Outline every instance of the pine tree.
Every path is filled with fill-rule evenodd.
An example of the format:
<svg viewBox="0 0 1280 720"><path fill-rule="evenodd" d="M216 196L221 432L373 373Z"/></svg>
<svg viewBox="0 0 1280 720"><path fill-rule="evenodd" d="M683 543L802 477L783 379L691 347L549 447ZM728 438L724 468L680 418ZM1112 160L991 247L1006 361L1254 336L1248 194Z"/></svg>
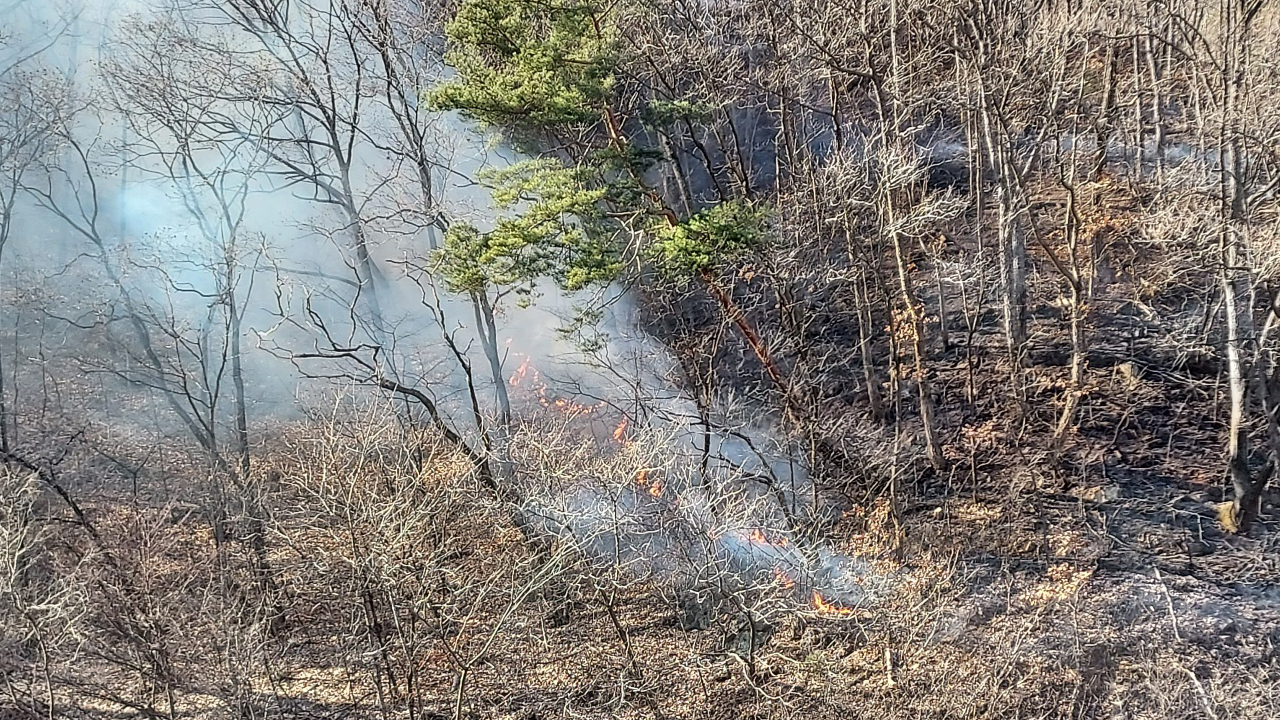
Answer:
<svg viewBox="0 0 1280 720"><path fill-rule="evenodd" d="M532 146L571 137L576 143L556 142L563 149L555 159L532 160L488 176L499 206L509 212L488 233L463 225L450 232L441 256L446 273L460 290L478 283L504 284L530 289L537 277L552 277L569 290L615 279L626 257L646 257L667 277L700 279L739 330L790 404L794 400L781 369L732 297L716 280L725 266L760 248L765 243L768 212L744 200L727 200L682 219L645 180L645 173L662 154L640 147L629 138L623 117L614 109L618 34L609 9L589 2L536 2L532 0L464 0L446 29L449 48L446 58L459 74L430 93L430 102L506 132L514 141ZM700 109L692 102L654 103L648 119L688 115Z"/></svg>

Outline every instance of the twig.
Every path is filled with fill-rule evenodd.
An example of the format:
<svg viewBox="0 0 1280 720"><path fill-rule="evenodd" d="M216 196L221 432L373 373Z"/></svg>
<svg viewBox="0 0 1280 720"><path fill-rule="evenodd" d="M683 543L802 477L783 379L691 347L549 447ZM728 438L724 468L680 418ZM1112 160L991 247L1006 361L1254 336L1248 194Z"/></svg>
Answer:
<svg viewBox="0 0 1280 720"><path fill-rule="evenodd" d="M1192 680L1199 694L1206 713L1211 720L1218 720L1218 716L1214 710L1213 705L1203 685L1195 674L1189 669L1179 664L1175 665Z"/></svg>
<svg viewBox="0 0 1280 720"><path fill-rule="evenodd" d="M1173 602L1167 585L1164 580L1158 567L1155 567L1155 578L1159 581L1165 597L1167 607L1171 621L1175 639L1180 642L1184 639L1181 636L1179 627L1174 608Z"/></svg>

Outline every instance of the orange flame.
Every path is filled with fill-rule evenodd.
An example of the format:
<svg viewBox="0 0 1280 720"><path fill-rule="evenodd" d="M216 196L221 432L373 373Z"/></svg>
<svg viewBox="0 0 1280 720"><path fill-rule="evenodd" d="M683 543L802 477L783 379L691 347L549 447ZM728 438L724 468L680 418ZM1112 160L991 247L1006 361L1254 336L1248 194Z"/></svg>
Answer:
<svg viewBox="0 0 1280 720"><path fill-rule="evenodd" d="M767 537L761 529L756 528L749 533L748 538L751 542L780 547L786 547L790 542L785 538L779 538L776 540L772 540Z"/></svg>
<svg viewBox="0 0 1280 720"><path fill-rule="evenodd" d="M539 386L538 392L540 396L539 401L542 406L549 408L554 408L567 416L571 419L576 417L593 414L603 408L607 404L603 401L593 405L579 403L563 398L550 399L546 395L546 384Z"/></svg>
<svg viewBox="0 0 1280 720"><path fill-rule="evenodd" d="M790 590L796 586L796 581L781 569L777 567L773 568L773 573L776 580L784 589Z"/></svg>
<svg viewBox="0 0 1280 720"><path fill-rule="evenodd" d="M822 612L840 615L849 615L855 612L854 609L842 607L826 600L816 589L813 593L813 605L816 610Z"/></svg>
<svg viewBox="0 0 1280 720"><path fill-rule="evenodd" d="M509 384L514 387L526 385L532 388L537 395L539 404L546 408L553 408L567 415L570 419L580 416L596 413L605 407L607 403L603 400L593 405L580 403L564 398L556 398L548 397L548 385L542 381L539 371L532 364L532 360L529 356L518 353L524 357L522 361L510 378Z"/></svg>
<svg viewBox="0 0 1280 720"><path fill-rule="evenodd" d="M652 468L643 468L638 470L635 476L635 480L639 485L646 486L649 494L654 497L660 497L663 492L663 483L656 479L650 482L648 476Z"/></svg>
<svg viewBox="0 0 1280 720"><path fill-rule="evenodd" d="M512 386L519 386L529 373L531 369L531 357L525 356L523 360L511 377L508 383ZM537 379L537 371L533 368L534 378Z"/></svg>
<svg viewBox="0 0 1280 720"><path fill-rule="evenodd" d="M612 434L615 441L620 442L624 441L625 434L629 424L629 420L624 417L615 428Z"/></svg>

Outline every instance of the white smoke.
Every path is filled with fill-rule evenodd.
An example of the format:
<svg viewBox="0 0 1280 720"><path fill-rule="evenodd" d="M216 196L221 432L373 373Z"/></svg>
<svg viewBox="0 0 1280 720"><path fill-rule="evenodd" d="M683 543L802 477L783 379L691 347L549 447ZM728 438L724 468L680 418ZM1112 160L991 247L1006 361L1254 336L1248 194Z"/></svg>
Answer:
<svg viewBox="0 0 1280 720"><path fill-rule="evenodd" d="M814 589L847 604L865 603L864 568L801 531L821 526L832 511L814 488L797 453L755 407L715 408L708 419L680 389L676 361L665 346L639 329L634 299L617 286L592 294L568 294L549 283L540 283L528 307L507 300L497 308L503 367L499 378L488 373L471 304L412 272L426 266L439 231L430 226L432 212L487 228L494 220L493 204L475 177L520 159L453 115L434 117L437 208L415 207L415 178L369 138L387 138L394 130L389 112L371 100L363 111L352 172L379 276L378 287L389 339L381 360L408 384L430 388L443 414L474 440L466 378L444 337L468 360L484 413L495 417L495 383L505 383L525 357L543 378L542 392L573 406L599 408L569 420L594 455L628 457L628 444L646 443L645 475L636 480L634 467L611 479L587 471L574 477L541 478L527 486L527 510L552 534L579 544L593 557L627 565L638 574L681 578L694 585L707 568L747 589L780 584L801 601ZM219 250L230 240L208 225L209 197L193 190L160 153L144 151L155 138L131 136L130 117L94 103L107 90L102 70L115 61L121 34L174 10L167 1L85 2L56 9L37 1L19 3L28 18L13 28L14 35L34 36L39 28L66 27L40 63L67 67L89 109L72 129L87 153L100 201L99 222L134 291L181 333L201 333L218 287ZM196 156L244 190L243 219L236 231L246 338L250 338L246 362L253 421L289 416L293 398L307 393L307 376L340 377L321 361L286 362L284 358L318 348L316 317L324 317L324 329L355 346L369 341L368 318L351 309L350 229L340 212L277 176L251 145L230 154L212 143ZM33 203L18 209L34 221L13 242L25 274L55 286L85 251L84 240ZM47 179L66 207L83 209L90 177L70 165L65 176ZM584 306L602 309L597 320L576 331L592 339L589 350L563 330ZM552 413L535 400L515 409Z"/></svg>

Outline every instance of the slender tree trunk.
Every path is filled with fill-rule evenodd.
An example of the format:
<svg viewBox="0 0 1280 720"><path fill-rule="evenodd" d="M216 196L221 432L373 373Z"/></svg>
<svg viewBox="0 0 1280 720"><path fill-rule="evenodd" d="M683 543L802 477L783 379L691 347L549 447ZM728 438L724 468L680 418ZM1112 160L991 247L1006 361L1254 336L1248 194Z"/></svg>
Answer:
<svg viewBox="0 0 1280 720"><path fill-rule="evenodd" d="M752 168L749 154L733 116L733 108L729 108L724 111L724 125L728 130L728 135L731 140L732 154L726 153L730 161L730 167L741 188L742 196L749 198L754 197L754 189L751 182Z"/></svg>
<svg viewBox="0 0 1280 720"><path fill-rule="evenodd" d="M360 294L369 313L376 341L385 345L390 340L381 303L379 289L379 274L369 249L366 233L363 222L354 208L347 208L348 220L351 226L353 248L356 262L355 266Z"/></svg>
<svg viewBox="0 0 1280 720"><path fill-rule="evenodd" d="M943 353L950 352L951 342L947 313L949 307L946 281L942 275L941 248L936 252L929 252L930 258L933 264L933 274L937 296L938 312L938 333ZM922 239L921 245L922 250L929 251ZM940 243L945 243L945 236L940 238Z"/></svg>
<svg viewBox="0 0 1280 720"><path fill-rule="evenodd" d="M511 405L502 366L502 359L497 340L496 324L493 311L493 306L485 290L471 292L473 309L482 348L487 358L499 408L501 422L504 429L510 426L512 415Z"/></svg>
<svg viewBox="0 0 1280 720"><path fill-rule="evenodd" d="M693 212L695 205L686 171L679 155L679 150L668 135L659 131L660 145L671 162L671 175L675 181L684 212L687 215Z"/></svg>
<svg viewBox="0 0 1280 720"><path fill-rule="evenodd" d="M785 401L792 409L801 410L800 406L793 394L787 378L768 349L765 343L752 326L739 306L710 270L702 270L700 277L729 319L736 325L744 339L762 364L770 380L783 392Z"/></svg>
<svg viewBox="0 0 1280 720"><path fill-rule="evenodd" d="M1085 390L1084 380L1087 349L1087 341L1084 324L1085 316L1084 287L1079 261L1079 251L1081 223L1077 205L1078 199L1074 180L1062 179L1062 183L1067 193L1067 203L1064 236L1069 265L1058 261L1050 248L1044 248L1050 255L1053 263L1069 286L1069 329L1071 344L1070 376L1069 384L1064 393L1064 402L1054 434L1052 443L1055 454L1060 451L1068 433L1075 423L1076 414ZM1074 177L1074 157L1071 172Z"/></svg>
<svg viewBox="0 0 1280 720"><path fill-rule="evenodd" d="M1145 153L1144 140L1145 130L1144 111L1142 97L1142 73L1141 44L1138 38L1141 28L1135 28L1136 32L1130 43L1131 49L1131 60L1133 75L1133 108L1135 161L1133 167L1134 179L1139 184L1143 181L1144 173Z"/></svg>
<svg viewBox="0 0 1280 720"><path fill-rule="evenodd" d="M5 380L5 369L3 359L3 353L0 351L0 453L10 453L10 438L9 429L10 423L9 412L7 404L7 394L8 392ZM15 343L17 342L16 333L15 334Z"/></svg>
<svg viewBox="0 0 1280 720"><path fill-rule="evenodd" d="M828 72L827 85L832 122L832 128L834 148L836 152L843 151L845 144L844 128L841 118L841 108L840 95L835 78L835 72Z"/></svg>
<svg viewBox="0 0 1280 720"><path fill-rule="evenodd" d="M1117 66L1116 43L1112 42L1107 45L1105 62L1106 72L1102 90L1103 95L1095 122L1095 157L1090 174L1090 180L1095 182L1100 179L1106 165L1107 152L1111 133L1111 116L1115 99L1116 70Z"/></svg>
<svg viewBox="0 0 1280 720"><path fill-rule="evenodd" d="M254 556L255 569L264 604L272 601L275 585L272 576L266 537L266 520L263 507L262 486L251 478L251 459L247 413L247 401L243 363L242 338L242 319L235 294L234 269L230 264L232 260L228 258L228 297L227 301L229 344L233 391L234 433L238 475L237 484L242 495L241 500L249 527L249 544Z"/></svg>
<svg viewBox="0 0 1280 720"><path fill-rule="evenodd" d="M0 352L0 452L8 453L11 449L10 425L11 421L3 358L4 353ZM0 197L4 204L0 206L0 272L3 267L4 251L12 229L13 213L16 202L18 177L14 176L13 181L14 188L7 198ZM17 347L20 330L15 322L14 333L15 355L15 385L16 387ZM16 416L11 419L16 432ZM0 275L1 283L4 275ZM16 402L14 412L16 413Z"/></svg>
<svg viewBox="0 0 1280 720"><path fill-rule="evenodd" d="M1250 447L1248 421L1248 371L1245 358L1245 349L1252 341L1251 306L1249 302L1249 282L1241 265L1244 261L1240 249L1241 239L1234 221L1236 188L1235 171L1227 168L1236 164L1237 148L1228 144L1224 152L1222 188L1224 192L1222 224L1219 233L1219 248L1222 265L1221 279L1226 319L1226 348L1228 372L1229 408L1227 453L1227 467L1233 490L1233 498L1228 525L1232 531L1247 532L1258 514L1262 488L1267 476L1255 481L1249 462Z"/></svg>
<svg viewBox="0 0 1280 720"><path fill-rule="evenodd" d="M698 128L687 118L682 121L686 131L699 159L716 194L717 201L724 201L730 197L726 187L730 180L721 179L725 164L714 162L710 149L704 141L698 137ZM720 155L724 156L723 150Z"/></svg>
<svg viewBox="0 0 1280 720"><path fill-rule="evenodd" d="M906 314L911 343L916 384L927 459L935 471L942 471L946 464L937 435L933 401L926 368L923 314L909 275L908 266L909 261L904 246L904 239L898 231L890 231L891 239L893 245L900 291ZM892 190L886 190L884 199L885 227L893 228L896 223L896 211L893 205Z"/></svg>
<svg viewBox="0 0 1280 720"><path fill-rule="evenodd" d="M1151 88L1150 108L1152 129L1153 147L1153 157L1157 181L1163 175L1165 134L1163 118L1163 96L1161 90L1161 70L1153 45L1152 37L1149 33L1144 40L1144 49Z"/></svg>
<svg viewBox="0 0 1280 720"><path fill-rule="evenodd" d="M231 367L233 386L234 419L237 463L241 479L247 482L250 474L251 464L247 414L247 403L242 355L242 323L233 288L228 302L228 323Z"/></svg>
<svg viewBox="0 0 1280 720"><path fill-rule="evenodd" d="M1249 447L1246 414L1247 389L1242 346L1245 342L1241 310L1242 287L1235 268L1236 259L1235 242L1230 228L1223 226L1220 244L1223 260L1222 283L1225 305L1227 338L1226 343L1228 371L1229 413L1227 464L1233 488L1232 522L1237 530L1242 532L1248 529L1257 512L1257 495L1248 461Z"/></svg>
<svg viewBox="0 0 1280 720"><path fill-rule="evenodd" d="M858 345L869 409L873 418L878 421L884 418L885 412L879 379L876 372L871 342L871 331L873 326L870 300L865 278L859 278L856 297L859 338Z"/></svg>
<svg viewBox="0 0 1280 720"><path fill-rule="evenodd" d="M1000 221L1002 299L1002 314L1004 323L1007 352L1015 374L1023 364L1027 336L1026 313L1026 242L1025 233L1018 218L1018 212L1009 188L1001 188Z"/></svg>
<svg viewBox="0 0 1280 720"><path fill-rule="evenodd" d="M1238 16L1239 6L1226 2L1220 7L1224 30L1224 61L1220 69L1223 106L1218 138L1220 210L1219 245L1227 335L1226 344L1230 403L1226 460L1233 491L1233 500L1226 518L1229 530L1246 533L1258 515L1262 492L1280 457L1273 455L1267 469L1255 477L1249 464L1248 376L1245 354L1254 341L1252 278L1247 266L1245 210L1247 157L1241 146L1243 117L1239 105L1245 91L1243 84L1247 71L1243 65L1248 57L1249 25L1255 15Z"/></svg>
<svg viewBox="0 0 1280 720"><path fill-rule="evenodd" d="M997 192L999 215L998 236L1000 247L1001 304L1007 350L1015 377L1019 374L1027 339L1025 298L1026 294L1026 240L1020 211L1021 203L1015 190L1016 184L1009 174L1017 172L1007 155L1007 149L987 103L987 94L984 90L981 113L983 133L990 166L998 177Z"/></svg>
<svg viewBox="0 0 1280 720"><path fill-rule="evenodd" d="M1071 356L1069 385L1065 392L1064 404L1054 433L1053 442L1055 449L1060 448L1072 426L1084 391L1084 376L1087 347L1083 324L1083 298L1079 283L1070 283L1070 333L1072 352Z"/></svg>
<svg viewBox="0 0 1280 720"><path fill-rule="evenodd" d="M463 715L466 689L470 670L469 666L464 666L458 673L455 679L455 691L453 720L463 720Z"/></svg>

